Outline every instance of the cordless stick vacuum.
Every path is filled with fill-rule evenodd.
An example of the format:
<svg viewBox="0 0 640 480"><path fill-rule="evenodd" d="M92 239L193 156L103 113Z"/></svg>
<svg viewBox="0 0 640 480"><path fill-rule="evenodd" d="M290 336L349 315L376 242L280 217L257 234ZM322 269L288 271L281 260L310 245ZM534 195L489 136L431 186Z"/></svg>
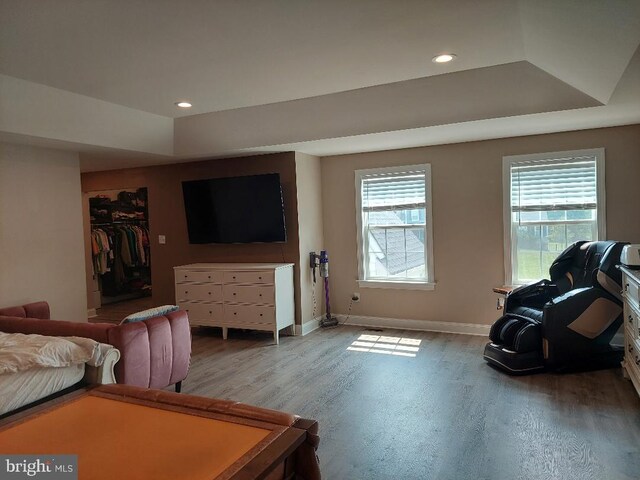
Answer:
<svg viewBox="0 0 640 480"><path fill-rule="evenodd" d="M310 265L313 271L314 286L316 282L315 267L319 266L320 277L324 279L325 300L326 308L326 316L320 320L320 327L326 328L327 327L334 327L338 325L338 319L331 316L329 290L329 261L327 252L323 250L318 256L315 252L310 252Z"/></svg>

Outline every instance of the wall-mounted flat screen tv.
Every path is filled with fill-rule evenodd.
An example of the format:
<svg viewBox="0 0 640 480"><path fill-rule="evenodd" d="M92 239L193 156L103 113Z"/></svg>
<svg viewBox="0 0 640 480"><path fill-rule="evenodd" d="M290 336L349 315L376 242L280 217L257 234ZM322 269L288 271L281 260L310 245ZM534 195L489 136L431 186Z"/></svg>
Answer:
<svg viewBox="0 0 640 480"><path fill-rule="evenodd" d="M222 243L286 242L286 232L282 193L279 173L258 175L187 181L182 182L183 193L189 239L191 244Z"/></svg>

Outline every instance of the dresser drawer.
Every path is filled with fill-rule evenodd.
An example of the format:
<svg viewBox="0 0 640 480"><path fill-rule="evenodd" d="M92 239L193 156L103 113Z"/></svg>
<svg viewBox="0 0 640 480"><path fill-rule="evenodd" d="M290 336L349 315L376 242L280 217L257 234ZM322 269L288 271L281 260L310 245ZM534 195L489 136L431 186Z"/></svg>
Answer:
<svg viewBox="0 0 640 480"><path fill-rule="evenodd" d="M232 328L236 325L241 329L243 324L267 324L273 326L275 323L275 308L270 306L238 305L232 305L224 304L224 315L225 325Z"/></svg>
<svg viewBox="0 0 640 480"><path fill-rule="evenodd" d="M221 324L223 317L223 306L219 303L199 303L185 302L180 305L183 310L187 313L190 323L194 325L200 325Z"/></svg>
<svg viewBox="0 0 640 480"><path fill-rule="evenodd" d="M633 306L640 309L640 302L639 295L640 295L638 283L635 282L634 279L630 278L628 274L625 273L623 283L624 281L623 292L626 300Z"/></svg>
<svg viewBox="0 0 640 480"><path fill-rule="evenodd" d="M634 364L634 356L636 353L635 349L635 345L631 341L627 340L626 342L625 340L624 362L627 366L632 367L630 366Z"/></svg>
<svg viewBox="0 0 640 480"><path fill-rule="evenodd" d="M634 368L640 373L640 342L636 341L625 341L625 362L630 365Z"/></svg>
<svg viewBox="0 0 640 480"><path fill-rule="evenodd" d="M235 272L223 272L223 283L235 283L258 284L274 284L274 271L237 271Z"/></svg>
<svg viewBox="0 0 640 480"><path fill-rule="evenodd" d="M640 314L631 307L625 301L624 308L624 323L631 333L633 338L638 338L640 335Z"/></svg>
<svg viewBox="0 0 640 480"><path fill-rule="evenodd" d="M275 289L273 285L260 286L229 284L223 286L223 299L225 303L241 303L262 304L273 305L275 298Z"/></svg>
<svg viewBox="0 0 640 480"><path fill-rule="evenodd" d="M176 297L178 302L190 301L213 302L222 301L222 285L217 284L176 284Z"/></svg>
<svg viewBox="0 0 640 480"><path fill-rule="evenodd" d="M202 283L222 283L222 272L218 271L201 271L181 270L176 272L176 282L179 283L189 282Z"/></svg>

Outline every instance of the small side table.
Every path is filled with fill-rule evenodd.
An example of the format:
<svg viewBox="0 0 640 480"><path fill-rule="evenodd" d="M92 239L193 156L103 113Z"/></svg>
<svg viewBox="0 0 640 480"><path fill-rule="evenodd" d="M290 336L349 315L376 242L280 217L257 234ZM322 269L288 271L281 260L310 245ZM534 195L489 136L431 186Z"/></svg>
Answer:
<svg viewBox="0 0 640 480"><path fill-rule="evenodd" d="M500 287L494 287L492 291L499 295L496 305L496 310L502 310L504 307L506 296L517 287L511 286L502 286Z"/></svg>

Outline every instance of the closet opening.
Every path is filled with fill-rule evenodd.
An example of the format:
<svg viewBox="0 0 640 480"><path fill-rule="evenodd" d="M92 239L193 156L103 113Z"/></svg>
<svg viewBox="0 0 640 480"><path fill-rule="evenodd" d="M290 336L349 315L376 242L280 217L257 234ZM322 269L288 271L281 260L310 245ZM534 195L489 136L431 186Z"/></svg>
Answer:
<svg viewBox="0 0 640 480"><path fill-rule="evenodd" d="M89 192L88 197L89 204L90 232L93 285L90 302L99 313L106 306L118 304L116 310L135 311L151 303L152 284L151 279L151 261L147 187Z"/></svg>

